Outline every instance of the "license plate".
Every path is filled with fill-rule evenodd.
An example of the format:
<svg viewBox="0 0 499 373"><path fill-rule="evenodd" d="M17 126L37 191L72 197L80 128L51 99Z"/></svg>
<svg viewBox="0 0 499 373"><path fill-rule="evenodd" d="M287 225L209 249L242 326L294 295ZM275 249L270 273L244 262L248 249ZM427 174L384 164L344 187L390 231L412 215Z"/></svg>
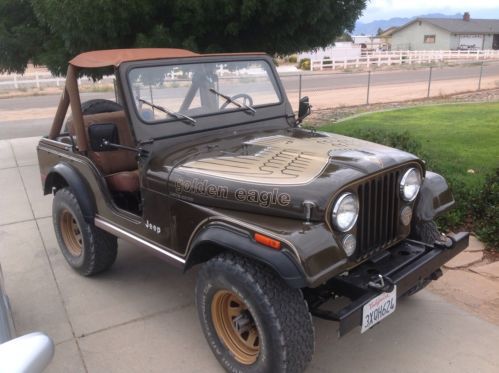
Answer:
<svg viewBox="0 0 499 373"><path fill-rule="evenodd" d="M373 299L363 307L362 324L361 333L363 333L369 329L394 312L396 308L396 302L397 298L396 293L396 285L390 293L383 293Z"/></svg>

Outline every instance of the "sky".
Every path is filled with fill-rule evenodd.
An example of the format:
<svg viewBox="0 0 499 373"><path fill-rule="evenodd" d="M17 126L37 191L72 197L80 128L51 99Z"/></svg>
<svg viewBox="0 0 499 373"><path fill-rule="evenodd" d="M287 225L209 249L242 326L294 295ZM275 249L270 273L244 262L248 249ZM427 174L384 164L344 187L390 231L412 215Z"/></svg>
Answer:
<svg viewBox="0 0 499 373"><path fill-rule="evenodd" d="M472 18L495 18L499 19L499 0L399 0L368 0L368 4L359 21L364 22L369 22L377 20L389 19L395 17L410 17L424 14L433 13L454 14L469 11Z"/></svg>

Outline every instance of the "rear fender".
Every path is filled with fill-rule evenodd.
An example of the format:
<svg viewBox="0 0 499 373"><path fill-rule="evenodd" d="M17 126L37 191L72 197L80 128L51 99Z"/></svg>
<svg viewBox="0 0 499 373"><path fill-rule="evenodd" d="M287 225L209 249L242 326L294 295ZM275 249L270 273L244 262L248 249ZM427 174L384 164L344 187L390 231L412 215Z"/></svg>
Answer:
<svg viewBox="0 0 499 373"><path fill-rule="evenodd" d="M96 206L94 197L87 182L79 172L72 166L66 163L59 163L49 169L44 185L44 194L55 193L57 190L67 186L72 190L78 202L83 214L84 218L87 223L92 223L96 213Z"/></svg>

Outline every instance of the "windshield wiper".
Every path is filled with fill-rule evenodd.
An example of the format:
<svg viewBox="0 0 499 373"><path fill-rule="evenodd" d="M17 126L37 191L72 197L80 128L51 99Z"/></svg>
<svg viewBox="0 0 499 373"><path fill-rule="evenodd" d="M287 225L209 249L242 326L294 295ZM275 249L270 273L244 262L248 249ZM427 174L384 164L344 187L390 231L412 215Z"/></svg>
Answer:
<svg viewBox="0 0 499 373"><path fill-rule="evenodd" d="M241 103L222 93L215 90L216 89L210 88L209 91L225 99L227 103L231 103L242 109L249 110L252 114L256 114L256 110L251 106Z"/></svg>
<svg viewBox="0 0 499 373"><path fill-rule="evenodd" d="M196 122L196 120L188 116L178 112L173 112L161 106L154 104L143 99L139 98L138 101L142 103L146 104L153 108L157 109L166 114L177 119L183 119L188 121L190 123L185 123L188 124L194 126Z"/></svg>

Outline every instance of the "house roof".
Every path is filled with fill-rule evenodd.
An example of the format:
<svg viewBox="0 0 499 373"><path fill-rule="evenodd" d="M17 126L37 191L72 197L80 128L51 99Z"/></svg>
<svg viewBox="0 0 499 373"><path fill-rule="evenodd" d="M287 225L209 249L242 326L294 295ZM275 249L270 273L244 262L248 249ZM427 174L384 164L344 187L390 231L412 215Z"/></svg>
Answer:
<svg viewBox="0 0 499 373"><path fill-rule="evenodd" d="M384 37L388 37L392 35L398 28L398 27L393 26L388 28L379 35L378 36L382 38Z"/></svg>
<svg viewBox="0 0 499 373"><path fill-rule="evenodd" d="M499 19L470 19L469 21L465 21L462 19L438 18L417 18L398 28L395 32L399 31L418 21L426 22L452 33L463 34L472 34L499 33Z"/></svg>
<svg viewBox="0 0 499 373"><path fill-rule="evenodd" d="M180 58L200 56L201 54L182 49L166 48L138 48L134 49L122 49L100 50L81 53L68 62L77 68L88 68L117 67L123 62L147 60ZM243 55L262 55L265 53L221 53L219 54L204 54L204 56L228 56L232 55L236 56Z"/></svg>

